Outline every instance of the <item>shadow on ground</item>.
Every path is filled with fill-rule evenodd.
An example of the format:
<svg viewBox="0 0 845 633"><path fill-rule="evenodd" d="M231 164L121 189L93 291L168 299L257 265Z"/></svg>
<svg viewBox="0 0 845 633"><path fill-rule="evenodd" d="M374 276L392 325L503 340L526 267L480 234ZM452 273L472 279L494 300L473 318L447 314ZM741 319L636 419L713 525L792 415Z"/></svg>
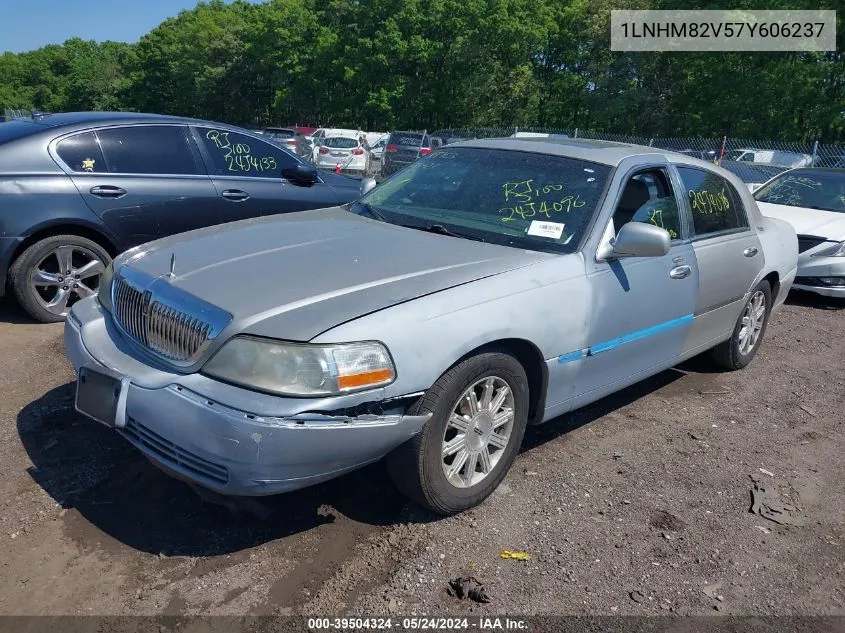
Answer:
<svg viewBox="0 0 845 633"><path fill-rule="evenodd" d="M37 321L27 314L11 296L0 298L0 323L15 324L37 324Z"/></svg>
<svg viewBox="0 0 845 633"><path fill-rule="evenodd" d="M827 297L811 292L800 290L791 290L787 297L786 304L817 309L832 310L841 310L845 309L845 299Z"/></svg>

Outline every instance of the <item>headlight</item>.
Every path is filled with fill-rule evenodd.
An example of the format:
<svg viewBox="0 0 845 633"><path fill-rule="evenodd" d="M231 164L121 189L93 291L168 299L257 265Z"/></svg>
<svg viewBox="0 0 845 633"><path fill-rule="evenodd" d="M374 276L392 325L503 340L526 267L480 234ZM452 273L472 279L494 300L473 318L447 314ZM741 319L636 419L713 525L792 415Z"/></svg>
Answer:
<svg viewBox="0 0 845 633"><path fill-rule="evenodd" d="M226 343L203 368L202 373L233 383L281 395L313 397L342 394L387 385L395 380L395 370L391 359L384 345L372 342L326 345L290 343L239 335Z"/></svg>
<svg viewBox="0 0 845 633"><path fill-rule="evenodd" d="M114 270L114 264L112 261L100 276L98 290L98 300L105 309L110 312L112 311L111 298L111 286Z"/></svg>
<svg viewBox="0 0 845 633"><path fill-rule="evenodd" d="M832 246L812 255L812 256L817 257L845 257L845 241L841 242L835 243Z"/></svg>

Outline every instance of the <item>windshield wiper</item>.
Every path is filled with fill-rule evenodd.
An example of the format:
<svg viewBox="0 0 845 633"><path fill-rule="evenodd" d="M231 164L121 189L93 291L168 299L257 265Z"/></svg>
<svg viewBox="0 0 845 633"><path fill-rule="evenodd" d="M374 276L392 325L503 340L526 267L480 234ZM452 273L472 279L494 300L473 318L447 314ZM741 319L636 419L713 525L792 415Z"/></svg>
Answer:
<svg viewBox="0 0 845 633"><path fill-rule="evenodd" d="M449 236L462 238L482 242L486 241L483 238L476 236L464 233L455 232L440 224L434 224L422 226L414 225L408 225L404 225L409 228Z"/></svg>
<svg viewBox="0 0 845 633"><path fill-rule="evenodd" d="M378 211L371 205L363 202L357 201L356 204L362 207L374 218L381 221L388 222L390 221L382 213Z"/></svg>

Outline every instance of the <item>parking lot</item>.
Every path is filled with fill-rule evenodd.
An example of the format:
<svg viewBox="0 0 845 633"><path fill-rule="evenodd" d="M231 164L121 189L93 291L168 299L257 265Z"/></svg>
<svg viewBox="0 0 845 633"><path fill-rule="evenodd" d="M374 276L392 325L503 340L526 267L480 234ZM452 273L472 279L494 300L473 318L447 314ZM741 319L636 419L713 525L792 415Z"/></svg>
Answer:
<svg viewBox="0 0 845 633"><path fill-rule="evenodd" d="M381 464L314 488L228 508L204 502L186 486L161 474L114 433L74 414L73 373L63 356L62 325L34 325L11 300L0 301L0 407L0 461L5 475L0 483L0 614L362 614L415 613L762 614L845 614L845 437L842 412L845 405L843 309L794 292L786 306L773 318L758 357L746 371L715 374L705 360L696 359L566 417L528 431L523 452L503 485L481 507L450 519L438 519L408 503L392 487ZM463 575L476 576L492 599L486 606L460 601L446 594L448 579ZM781 524L750 512L753 478L778 498ZM501 559L502 549L527 552L529 561Z"/></svg>

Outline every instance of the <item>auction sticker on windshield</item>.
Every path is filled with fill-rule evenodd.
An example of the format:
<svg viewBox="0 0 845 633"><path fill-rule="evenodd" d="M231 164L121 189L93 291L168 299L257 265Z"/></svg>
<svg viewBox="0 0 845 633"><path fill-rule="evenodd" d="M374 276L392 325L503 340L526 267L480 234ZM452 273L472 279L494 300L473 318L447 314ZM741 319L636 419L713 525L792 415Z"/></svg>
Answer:
<svg viewBox="0 0 845 633"><path fill-rule="evenodd" d="M561 223L536 221L531 222L526 232L528 235L542 237L546 237L554 239L560 239L566 224Z"/></svg>

